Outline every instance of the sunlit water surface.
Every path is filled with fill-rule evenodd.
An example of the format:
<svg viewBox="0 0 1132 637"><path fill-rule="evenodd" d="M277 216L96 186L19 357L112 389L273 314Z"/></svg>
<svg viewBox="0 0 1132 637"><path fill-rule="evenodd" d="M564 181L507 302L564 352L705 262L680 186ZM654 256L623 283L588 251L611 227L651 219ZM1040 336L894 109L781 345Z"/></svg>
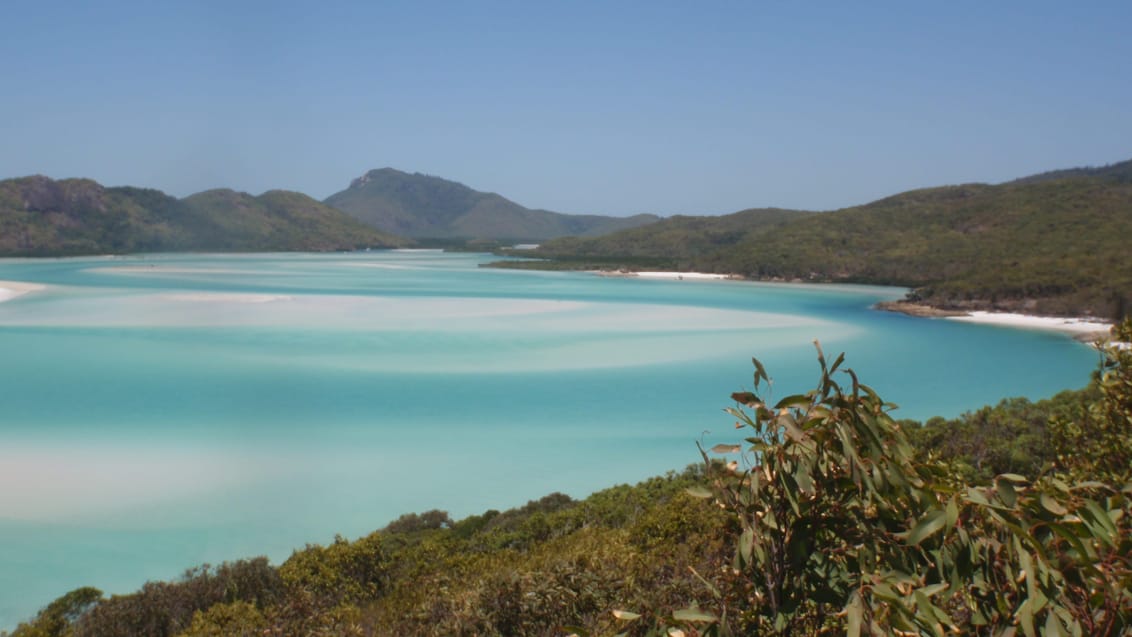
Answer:
<svg viewBox="0 0 1132 637"><path fill-rule="evenodd" d="M131 591L148 579L170 579L192 565L265 554L278 564L296 546L365 534L403 513L441 507L457 518L492 508L505 509L557 490L579 497L598 489L682 468L698 459L694 441L732 441L732 421L722 413L731 392L751 387L752 355L765 362L780 397L806 390L816 381L815 338L830 352L847 351L849 365L907 418L954 415L1012 394L1039 398L1084 384L1098 357L1088 347L1056 334L912 318L868 309L877 301L901 297L904 290L877 287L780 285L724 281L661 281L477 268L488 256L398 251L336 255L174 255L52 260L0 260L0 280L41 283L44 289L0 303L0 628L10 628L58 595L85 584L110 592Z"/></svg>

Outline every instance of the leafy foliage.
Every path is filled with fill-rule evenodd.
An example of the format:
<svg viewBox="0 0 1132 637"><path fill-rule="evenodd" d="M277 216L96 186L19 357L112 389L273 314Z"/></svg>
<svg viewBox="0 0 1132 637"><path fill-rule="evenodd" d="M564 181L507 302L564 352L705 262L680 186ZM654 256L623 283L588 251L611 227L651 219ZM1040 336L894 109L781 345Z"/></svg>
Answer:
<svg viewBox="0 0 1132 637"><path fill-rule="evenodd" d="M75 637L97 636L102 637L146 635L170 637L190 627L195 613L206 610L216 605L244 602L261 608L278 602L283 596L283 584L277 571L269 565L265 557L222 564L214 569L207 565L187 571L179 582L149 582L137 593L112 597L97 603L73 623Z"/></svg>
<svg viewBox="0 0 1132 637"><path fill-rule="evenodd" d="M739 522L732 586L719 592L708 632L720 634L942 634L962 630L985 634L1116 635L1132 629L1132 426L1131 357L1120 348L1110 348L1100 376L1102 399L1090 407L1091 419L1077 424L1074 433L1095 445L1100 457L1082 458L1053 435L1059 466L1034 478L1004 472L986 486L969 486L942 461L918 462L900 426L888 414L889 406L850 372L851 390L834 380L843 358L828 366L819 349L821 376L817 389L783 399L773 406L751 391L732 395L740 405L730 411L750 434L745 440L750 467L714 464L714 495ZM755 392L770 381L756 360ZM1131 320L1117 331L1122 338L1132 335ZM719 453L739 450L723 445Z"/></svg>
<svg viewBox="0 0 1132 637"><path fill-rule="evenodd" d="M1084 389L1064 391L1050 398L1034 402L1024 398L1008 398L993 406L987 406L953 419L932 418L921 426L913 421L902 421L902 427L917 451L917 460L923 462L931 458L947 462L951 471L968 483L989 484L996 475L1007 473L1021 474L1033 479L1058 460L1053 442L1050 421L1069 422L1084 418L1089 405L1098 400L1100 395L1095 384Z"/></svg>
<svg viewBox="0 0 1132 637"><path fill-rule="evenodd" d="M10 637L69 637L73 634L73 624L93 606L103 599L101 590L90 587L83 587L69 592L55 600L37 614L32 621L19 625Z"/></svg>

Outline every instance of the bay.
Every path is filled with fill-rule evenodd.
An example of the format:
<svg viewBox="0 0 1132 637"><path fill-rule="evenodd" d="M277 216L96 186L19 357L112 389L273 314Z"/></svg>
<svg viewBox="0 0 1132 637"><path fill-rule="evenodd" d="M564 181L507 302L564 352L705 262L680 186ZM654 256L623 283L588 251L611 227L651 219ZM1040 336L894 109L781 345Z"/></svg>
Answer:
<svg viewBox="0 0 1132 637"><path fill-rule="evenodd" d="M0 280L41 284L43 288L0 303L0 627L12 627L60 594L84 584L120 594L150 579L168 579L197 564L265 554L277 563L298 546L368 533L403 513L441 507L457 518L491 508L506 509L558 490L579 498L601 488L682 468L698 459L695 443L733 442L732 420L722 413L731 392L751 388L752 356L767 364L778 397L805 391L816 382L814 339L831 355L842 351L864 382L898 405L897 417L953 416L1008 396L1043 397L1085 384L1098 356L1091 348L1058 334L908 317L870 309L878 301L903 297L898 288L607 278L581 273L511 271L479 268L491 255L394 251L346 254L174 255L0 261Z"/></svg>

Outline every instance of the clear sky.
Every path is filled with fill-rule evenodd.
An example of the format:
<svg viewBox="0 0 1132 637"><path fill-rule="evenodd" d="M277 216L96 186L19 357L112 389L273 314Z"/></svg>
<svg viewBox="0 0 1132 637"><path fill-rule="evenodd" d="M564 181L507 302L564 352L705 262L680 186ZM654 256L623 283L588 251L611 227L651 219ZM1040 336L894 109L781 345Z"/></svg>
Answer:
<svg viewBox="0 0 1132 637"><path fill-rule="evenodd" d="M178 196L217 186L254 192L283 187L324 199L369 169L387 166L450 178L530 206L575 213L716 214L757 206L829 209L862 203L910 188L973 181L996 182L1050 169L1110 163L1132 157L1132 1L784 2L617 2L300 2L223 0L65 2L13 0L3 3L0 34L0 177L42 174L158 188Z"/></svg>

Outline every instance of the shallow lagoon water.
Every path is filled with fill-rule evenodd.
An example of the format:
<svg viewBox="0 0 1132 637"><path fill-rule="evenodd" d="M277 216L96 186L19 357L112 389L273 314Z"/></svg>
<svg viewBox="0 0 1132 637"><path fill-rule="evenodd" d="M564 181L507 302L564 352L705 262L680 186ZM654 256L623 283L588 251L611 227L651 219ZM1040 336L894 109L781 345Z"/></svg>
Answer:
<svg viewBox="0 0 1132 637"><path fill-rule="evenodd" d="M902 297L901 289L857 286L810 286L724 281L665 281L477 268L489 256L397 251L330 255L168 255L48 260L0 260L0 280L40 283L46 287L0 304L0 627L12 627L55 597L82 584L124 593L151 579L168 579L197 564L265 554L278 563L296 546L365 534L405 512L441 508L459 517L492 508L505 509L558 490L580 498L597 489L681 468L697 460L695 440L730 441L736 436L723 410L732 391L751 387L752 355L764 360L780 397L806 390L816 381L815 338L829 354L845 351L849 365L906 417L952 416L1014 394L1037 398L1084 385L1098 357L1090 348L1057 334L907 317L869 309L876 301Z"/></svg>

